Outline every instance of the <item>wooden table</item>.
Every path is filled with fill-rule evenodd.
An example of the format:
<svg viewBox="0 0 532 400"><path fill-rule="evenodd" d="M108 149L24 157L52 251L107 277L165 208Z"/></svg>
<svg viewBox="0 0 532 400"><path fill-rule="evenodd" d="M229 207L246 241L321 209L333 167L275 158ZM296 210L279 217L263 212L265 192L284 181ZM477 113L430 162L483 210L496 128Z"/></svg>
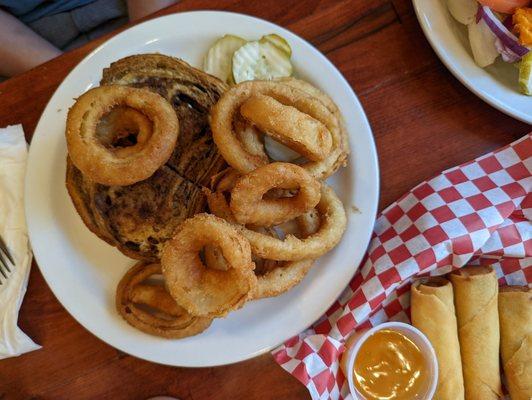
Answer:
<svg viewBox="0 0 532 400"><path fill-rule="evenodd" d="M302 1L272 0L257 2L242 0L184 0L179 4L162 11L157 15L195 9L222 9L258 16L287 28L311 42L335 64L353 87L367 113L376 139L381 169L380 210L419 182L441 171L509 143L530 131L530 127L497 111L473 95L452 76L438 59L423 35L409 0L306 0ZM0 361L0 399L144 399L150 396L165 394L176 396L184 400L217 399L303 399L309 397L304 387L274 363L268 354L231 366L200 369L171 368L143 361L125 354L100 341L76 322L57 301L34 264L20 316L20 327L44 348L17 358ZM105 39L101 39L49 62L29 72L0 84L0 126L22 123L29 141L42 111L56 88L71 69L88 53Z"/></svg>

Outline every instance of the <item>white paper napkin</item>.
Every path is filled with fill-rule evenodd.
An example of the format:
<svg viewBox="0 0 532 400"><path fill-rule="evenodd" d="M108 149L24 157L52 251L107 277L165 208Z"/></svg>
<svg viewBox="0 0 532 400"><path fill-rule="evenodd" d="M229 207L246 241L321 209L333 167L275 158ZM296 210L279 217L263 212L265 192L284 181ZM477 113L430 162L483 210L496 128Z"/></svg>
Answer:
<svg viewBox="0 0 532 400"><path fill-rule="evenodd" d="M0 359L16 356L40 348L17 325L18 314L26 289L31 265L32 255L28 240L23 201L24 189L24 180L27 156L27 146L21 124L0 129L0 233L15 261L15 267L11 266L12 271L7 280L2 278L3 283L0 287Z"/></svg>

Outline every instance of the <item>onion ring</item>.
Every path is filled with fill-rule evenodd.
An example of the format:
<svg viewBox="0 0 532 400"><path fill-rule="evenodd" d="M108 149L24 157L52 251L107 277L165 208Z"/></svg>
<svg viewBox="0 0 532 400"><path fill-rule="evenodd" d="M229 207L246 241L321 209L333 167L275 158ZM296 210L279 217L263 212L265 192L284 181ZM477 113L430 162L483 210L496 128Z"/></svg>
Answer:
<svg viewBox="0 0 532 400"><path fill-rule="evenodd" d="M132 326L146 333L167 338L182 338L195 335L205 330L211 323L211 319L191 316L186 310L179 306L162 285L142 283L152 276L161 274L161 264L147 264L140 262L130 269L119 282L116 293L116 307L119 314Z"/></svg>
<svg viewBox="0 0 532 400"><path fill-rule="evenodd" d="M253 296L253 300L269 297L277 296L287 291L301 282L311 268L315 260L311 259L296 261L286 261L288 262L259 259L266 264L265 273L261 274L257 274L257 288ZM320 222L317 212L314 210L300 216L295 220L299 231L298 237L305 238L316 232L319 228ZM279 235L270 235L274 237Z"/></svg>
<svg viewBox="0 0 532 400"><path fill-rule="evenodd" d="M253 295L253 300L264 298L277 296L289 290L301 282L306 275L310 270L314 262L313 258L305 260L282 262L277 262L278 265L272 268L264 274L257 277L257 287ZM271 262L273 260L263 260Z"/></svg>
<svg viewBox="0 0 532 400"><path fill-rule="evenodd" d="M243 174L252 171L258 167L267 163L263 157L250 153L238 138L233 125L233 121L244 102L254 95L260 94L268 96L285 105L289 105L321 122L329 130L332 140L332 149L326 158L321 161L310 161L301 165L316 179L324 179L333 174L339 167L345 163L348 151L347 143L344 139L338 116L330 111L321 100L305 91L277 81L248 81L234 86L224 94L211 110L211 128L213 132L213 138L225 160L234 168Z"/></svg>
<svg viewBox="0 0 532 400"><path fill-rule="evenodd" d="M161 258L162 270L170 293L174 299L192 315L208 317L223 317L230 311L240 307L251 297L256 285L256 278L253 272L255 266L251 258L251 250L248 241L229 223L215 216L207 214L196 214L195 216L184 221L177 229L174 237L165 244ZM199 255L205 245L211 245L219 247L228 265L228 270L218 270L210 268L206 268Z"/></svg>
<svg viewBox="0 0 532 400"><path fill-rule="evenodd" d="M320 226L317 232L304 239L299 239L293 235L289 235L283 240L278 239L254 231L242 226L237 226L237 229L249 240L251 247L253 253L260 257L268 259L290 261L294 261L306 259L314 259L326 253L336 246L341 239L346 227L346 214L342 203L331 188L323 184L321 198L316 208L320 216L321 221Z"/></svg>
<svg viewBox="0 0 532 400"><path fill-rule="evenodd" d="M299 166L289 163L275 162L261 167L241 177L236 181L231 193L230 208L237 222L244 225L251 224L255 226L269 226L278 225L294 218L314 208L320 199L320 182L312 177L308 172ZM270 198L262 198L270 189L294 189L298 187L299 191L294 197Z"/></svg>
<svg viewBox="0 0 532 400"><path fill-rule="evenodd" d="M67 119L66 136L69 155L74 165L93 181L101 184L123 186L147 179L162 165L169 159L173 151L177 140L179 129L178 119L172 107L164 98L150 90L111 85L94 88L80 96L69 111ZM98 123L117 106L132 109L146 117L151 123L150 137L126 149L114 149L109 143L105 144L97 134ZM145 128L139 126L139 131L146 132Z"/></svg>
<svg viewBox="0 0 532 400"><path fill-rule="evenodd" d="M274 139L292 149L303 156L312 161L321 161L330 153L332 145L332 138L330 133L323 123L300 111L295 107L284 105L271 97L260 94L252 96L244 102L240 108L240 113L244 118Z"/></svg>

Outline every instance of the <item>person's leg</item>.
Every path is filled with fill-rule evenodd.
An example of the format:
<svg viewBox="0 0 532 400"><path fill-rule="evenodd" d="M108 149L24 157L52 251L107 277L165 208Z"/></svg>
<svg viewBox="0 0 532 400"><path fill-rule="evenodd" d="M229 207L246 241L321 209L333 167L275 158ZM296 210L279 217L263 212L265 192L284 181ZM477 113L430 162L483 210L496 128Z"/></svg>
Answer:
<svg viewBox="0 0 532 400"><path fill-rule="evenodd" d="M62 52L51 44L38 35L17 19L4 11L0 10L0 40L2 44L0 47L0 76L5 76L10 77L23 72L60 55Z"/></svg>
<svg viewBox="0 0 532 400"><path fill-rule="evenodd" d="M144 17L163 8L167 7L177 2L176 0L154 0L150 1L140 0L127 0L129 16L130 21L134 21Z"/></svg>

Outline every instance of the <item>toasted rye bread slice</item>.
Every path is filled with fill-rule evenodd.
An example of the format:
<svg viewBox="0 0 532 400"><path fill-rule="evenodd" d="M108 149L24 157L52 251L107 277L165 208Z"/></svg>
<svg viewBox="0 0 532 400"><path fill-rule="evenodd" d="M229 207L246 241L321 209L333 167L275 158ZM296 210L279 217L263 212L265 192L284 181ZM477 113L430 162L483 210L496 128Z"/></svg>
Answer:
<svg viewBox="0 0 532 400"><path fill-rule="evenodd" d="M66 186L78 213L89 229L99 237L117 248L126 255L139 260L157 260L164 242L172 237L175 229L185 219L205 210L205 197L200 187L178 175L165 165L148 179L128 186L108 186L97 184L85 178L82 173L67 159L67 173Z"/></svg>
<svg viewBox="0 0 532 400"><path fill-rule="evenodd" d="M157 260L162 246L172 235L174 230L184 219L205 210L206 204L202 186L209 184L210 177L221 170L225 165L214 144L208 122L209 109L226 89L226 85L217 79L200 71L177 59L157 54L129 56L116 62L104 70L101 85L125 85L146 88L158 92L172 104L179 118L180 132L175 149L169 161L147 180L128 186L107 186L94 183L88 179L67 159L66 186L79 215L90 230L108 243L116 247L126 255L136 259L150 261Z"/></svg>

